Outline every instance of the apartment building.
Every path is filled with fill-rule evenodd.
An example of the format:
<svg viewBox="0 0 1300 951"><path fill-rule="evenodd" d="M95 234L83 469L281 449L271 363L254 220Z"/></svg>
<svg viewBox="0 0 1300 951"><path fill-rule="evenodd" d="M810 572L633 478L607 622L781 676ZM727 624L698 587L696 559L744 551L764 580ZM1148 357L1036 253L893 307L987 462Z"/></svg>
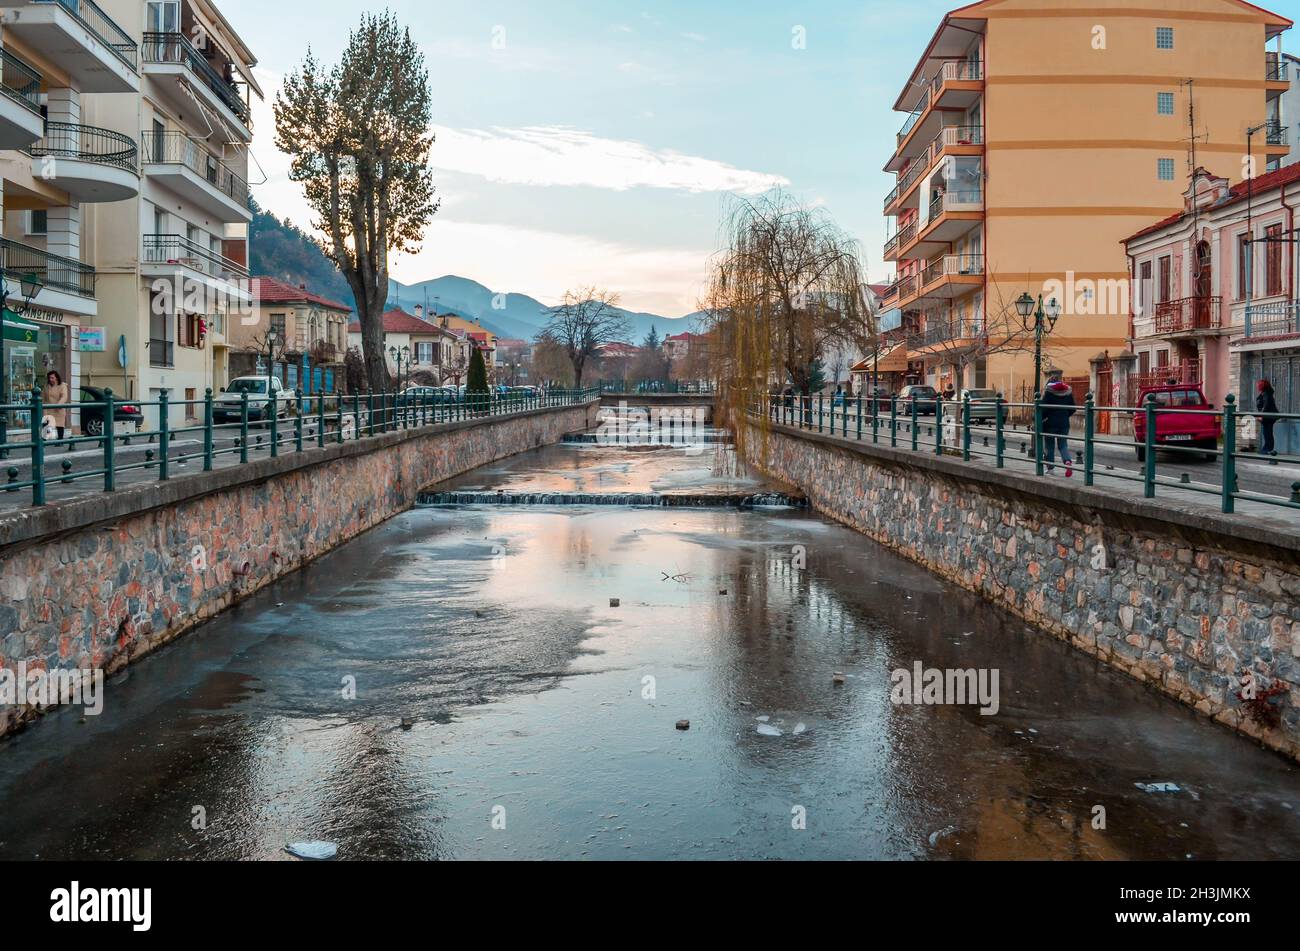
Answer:
<svg viewBox="0 0 1300 951"><path fill-rule="evenodd" d="M139 47L139 89L136 95L92 95L82 99L82 112L91 123L139 138L140 188L134 199L98 206L90 219L89 240L97 267L98 318L111 341L123 341L127 364L121 367L116 346L103 353L83 354L82 378L138 399L156 399L165 388L173 402L173 424L181 424L196 413L182 402L201 399L205 388L219 389L229 377L231 321L251 318L253 301L248 272L250 101L261 92L252 73L254 56L217 7L205 0L103 0L104 10Z"/></svg>
<svg viewBox="0 0 1300 951"><path fill-rule="evenodd" d="M1270 379L1281 412L1300 413L1300 313L1296 277L1300 261L1296 241L1296 210L1300 205L1300 165L1289 165L1236 186L1199 168L1187 190L1183 210L1132 235L1125 244L1136 275L1131 346L1137 362L1129 373L1127 400L1132 402L1140 385L1171 380L1203 385L1209 401L1219 406L1232 393L1244 407L1253 408L1257 380ZM1284 421L1278 425L1278 449L1285 452L1300 452L1300 425Z"/></svg>
<svg viewBox="0 0 1300 951"><path fill-rule="evenodd" d="M228 366L230 377L266 373L268 365L287 387L310 393L335 392L342 384L342 366L348 338L347 328L352 309L349 305L315 293L302 284L294 285L264 276L252 278L253 310L251 315L240 315L228 321L224 336L229 352Z"/></svg>
<svg viewBox="0 0 1300 951"><path fill-rule="evenodd" d="M898 177L883 206L894 225L883 255L898 271L880 306L901 309L908 336L906 379L946 387L996 387L1010 399L1029 398L1033 385L1033 346L1014 304L1022 294L1057 298L1062 313L1046 339L1044 363L1083 378L1098 351L1123 349L1128 331L1128 268L1121 241L1147 223L1180 212L1193 141L1196 164L1233 182L1242 180L1248 146L1260 170L1289 149L1278 100L1282 93L1280 36L1292 22L1241 0L1152 0L1138 8L1115 0L1079 5L1060 0L984 0L946 14L900 93L894 107L905 115L886 169Z"/></svg>
<svg viewBox="0 0 1300 951"><path fill-rule="evenodd" d="M0 403L25 403L51 370L59 371L76 400L86 352L93 348L116 349L96 328L102 318L92 251L86 240L86 217L94 207L129 204L140 192L137 142L131 135L98 126L83 117L82 97L93 94L109 100L130 101L140 89L138 44L91 0L15 2L0 1L0 205L3 209L0 267L4 285L4 372ZM10 430L28 428L28 413L16 411L5 421Z"/></svg>

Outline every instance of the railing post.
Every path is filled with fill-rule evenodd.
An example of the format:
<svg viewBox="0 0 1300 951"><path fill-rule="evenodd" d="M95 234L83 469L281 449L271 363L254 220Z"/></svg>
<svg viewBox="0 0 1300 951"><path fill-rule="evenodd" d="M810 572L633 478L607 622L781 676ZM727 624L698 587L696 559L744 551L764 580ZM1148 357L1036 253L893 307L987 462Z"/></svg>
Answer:
<svg viewBox="0 0 1300 951"><path fill-rule="evenodd" d="M914 395L910 401L911 435L911 449L916 452L919 448L919 435L918 416L917 401Z"/></svg>
<svg viewBox="0 0 1300 951"><path fill-rule="evenodd" d="M1155 496L1155 443L1156 403L1154 394L1148 394L1145 409L1145 419L1146 425L1144 437L1145 448L1144 455L1144 497L1151 498Z"/></svg>
<svg viewBox="0 0 1300 951"><path fill-rule="evenodd" d="M1084 461L1084 485L1089 486L1094 485L1095 446L1094 439L1094 397L1090 391L1085 398Z"/></svg>
<svg viewBox="0 0 1300 951"><path fill-rule="evenodd" d="M214 437L213 426L213 394L210 386L205 389L204 408L204 443L203 447L204 457L203 471L211 471L213 467Z"/></svg>
<svg viewBox="0 0 1300 951"><path fill-rule="evenodd" d="M317 391L317 448L324 448L326 439L325 434L325 402L323 388Z"/></svg>
<svg viewBox="0 0 1300 951"><path fill-rule="evenodd" d="M296 409L295 416L295 448L297 452L303 452L303 410L301 394L297 394L295 400Z"/></svg>
<svg viewBox="0 0 1300 951"><path fill-rule="evenodd" d="M45 505L46 500L44 470L45 455L43 429L43 409L40 389L32 389L30 404L31 459L33 504L37 506Z"/></svg>
<svg viewBox="0 0 1300 951"><path fill-rule="evenodd" d="M1004 432L1004 410L1003 406L1004 400L1002 393L998 392L995 399L995 467L1000 469L1005 467L1004 451L1005 447Z"/></svg>
<svg viewBox="0 0 1300 951"><path fill-rule="evenodd" d="M248 459L248 393L246 389L241 392L241 417L239 442L240 446L240 460L241 464L247 463Z"/></svg>
<svg viewBox="0 0 1300 951"><path fill-rule="evenodd" d="M104 392L104 439L103 443L104 453L104 485L105 491L113 491L115 487L115 453L114 422L115 406L113 394L111 388L106 388Z"/></svg>
<svg viewBox="0 0 1300 951"><path fill-rule="evenodd" d="M367 392L368 405L368 435L374 436L374 394L371 390Z"/></svg>
<svg viewBox="0 0 1300 951"><path fill-rule="evenodd" d="M360 420L360 394L354 391L353 396L354 437L354 441L361 439L362 426ZM342 436L339 441L342 442Z"/></svg>
<svg viewBox="0 0 1300 951"><path fill-rule="evenodd" d="M270 455L275 458L278 454L278 399L276 390L271 384L267 403L265 404L266 410L269 414L269 428L271 445L270 450Z"/></svg>
<svg viewBox="0 0 1300 951"><path fill-rule="evenodd" d="M940 395L935 402L935 455L942 455L943 451L943 433L944 401Z"/></svg>
<svg viewBox="0 0 1300 951"><path fill-rule="evenodd" d="M1042 437L1042 416L1041 393L1034 393L1034 416L1033 439L1035 469L1036 475L1040 476L1044 475L1044 467Z"/></svg>
<svg viewBox="0 0 1300 951"><path fill-rule="evenodd" d="M817 430L820 434L823 430L824 424L824 406L823 395L819 392L817 396Z"/></svg>
<svg viewBox="0 0 1300 951"><path fill-rule="evenodd" d="M971 457L970 446L970 395L968 390L963 395L962 418L962 426L963 436L962 449L963 461L969 462Z"/></svg>
<svg viewBox="0 0 1300 951"><path fill-rule="evenodd" d="M897 397L891 394L890 407L890 426L891 430L890 441L891 447L897 447Z"/></svg>
<svg viewBox="0 0 1300 951"><path fill-rule="evenodd" d="M159 464L159 480L167 480L169 476L168 458L169 454L169 409L168 390L164 388L159 391L159 447L160 451Z"/></svg>
<svg viewBox="0 0 1300 951"><path fill-rule="evenodd" d="M1225 399L1225 408L1223 416L1223 454L1221 500L1221 507L1224 514L1232 514L1235 509L1236 470L1235 465L1236 443L1236 409L1235 396L1229 393Z"/></svg>
<svg viewBox="0 0 1300 951"><path fill-rule="evenodd" d="M856 399L856 408L857 412L856 427L856 437L859 442L862 440L862 399L860 392Z"/></svg>
<svg viewBox="0 0 1300 951"><path fill-rule="evenodd" d="M878 443L879 437L879 399L873 388L871 416L872 426L872 443Z"/></svg>

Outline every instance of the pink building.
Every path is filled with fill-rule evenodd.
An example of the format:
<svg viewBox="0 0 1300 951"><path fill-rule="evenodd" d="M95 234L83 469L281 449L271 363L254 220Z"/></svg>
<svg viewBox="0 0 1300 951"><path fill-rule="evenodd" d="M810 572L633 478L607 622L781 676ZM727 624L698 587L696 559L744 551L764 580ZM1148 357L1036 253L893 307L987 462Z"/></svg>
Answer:
<svg viewBox="0 0 1300 951"><path fill-rule="evenodd" d="M1300 413L1300 307L1297 303L1296 211L1300 208L1300 165L1292 165L1235 185L1198 168L1184 197L1184 210L1133 235L1124 242L1130 263L1130 346L1135 358L1122 399L1130 402L1143 382L1202 382L1210 402L1220 406L1230 392L1243 407L1254 408L1255 382L1265 376L1273 383L1280 412ZM1300 434L1290 425L1278 424L1279 452L1300 449Z"/></svg>

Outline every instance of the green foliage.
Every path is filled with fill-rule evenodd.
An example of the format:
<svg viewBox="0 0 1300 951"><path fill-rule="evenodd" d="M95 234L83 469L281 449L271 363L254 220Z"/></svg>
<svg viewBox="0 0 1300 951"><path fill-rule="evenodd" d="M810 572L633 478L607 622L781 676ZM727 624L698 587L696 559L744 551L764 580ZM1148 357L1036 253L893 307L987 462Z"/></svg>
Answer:
<svg viewBox="0 0 1300 951"><path fill-rule="evenodd" d="M488 392L487 370L482 351L476 346L471 355L468 371L466 388L468 393L484 393Z"/></svg>
<svg viewBox="0 0 1300 951"><path fill-rule="evenodd" d="M269 276L294 286L305 284L314 292L346 304L352 304L352 295L346 280L324 253L320 245L312 236L287 221L281 221L273 212L262 210L253 200L249 205L254 214L250 227L250 270L252 274Z"/></svg>
<svg viewBox="0 0 1300 951"><path fill-rule="evenodd" d="M821 359L815 359L809 366L807 378L808 382L808 386L807 393L819 393L826 385L826 379Z"/></svg>

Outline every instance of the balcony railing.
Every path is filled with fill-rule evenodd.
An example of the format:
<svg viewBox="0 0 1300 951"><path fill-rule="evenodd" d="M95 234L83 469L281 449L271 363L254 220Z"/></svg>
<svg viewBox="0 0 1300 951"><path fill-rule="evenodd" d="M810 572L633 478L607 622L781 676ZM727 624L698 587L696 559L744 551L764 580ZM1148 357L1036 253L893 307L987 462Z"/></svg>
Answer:
<svg viewBox="0 0 1300 951"><path fill-rule="evenodd" d="M1287 143L1287 131L1285 126L1278 122L1270 121L1265 132L1267 146L1285 146Z"/></svg>
<svg viewBox="0 0 1300 951"><path fill-rule="evenodd" d="M980 254L951 254L937 259L927 266L922 275L922 286L928 286L946 277L982 275L984 271L984 256Z"/></svg>
<svg viewBox="0 0 1300 951"><path fill-rule="evenodd" d="M41 115L40 95L41 77L38 72L5 50L0 49L0 92L37 114Z"/></svg>
<svg viewBox="0 0 1300 951"><path fill-rule="evenodd" d="M969 125L945 126L934 140L933 146L935 158L943 148L957 146L978 146L983 144L982 136L983 130L980 126Z"/></svg>
<svg viewBox="0 0 1300 951"><path fill-rule="evenodd" d="M202 54L194 48L181 33L145 32L142 43L143 61L148 64L178 64L187 66L197 78L210 88L246 126L250 120L248 108L232 84L213 68Z"/></svg>
<svg viewBox="0 0 1300 951"><path fill-rule="evenodd" d="M957 81L978 81L983 80L982 63L978 61L963 60L944 63L941 69L937 71L932 84L932 90L935 95L939 93L945 83Z"/></svg>
<svg viewBox="0 0 1300 951"><path fill-rule="evenodd" d="M1221 321L1221 308L1222 298L1218 296L1185 298L1157 303L1154 315L1155 334L1165 334L1204 330L1220 329Z"/></svg>
<svg viewBox="0 0 1300 951"><path fill-rule="evenodd" d="M223 279L245 278L249 275L246 267L183 236L170 234L149 234L144 236L144 262L150 264L179 264Z"/></svg>
<svg viewBox="0 0 1300 951"><path fill-rule="evenodd" d="M1292 335L1300 335L1300 301L1290 301L1249 306L1246 310L1244 324L1244 334L1246 338Z"/></svg>
<svg viewBox="0 0 1300 951"><path fill-rule="evenodd" d="M94 297L95 271L93 266L74 259L65 257L7 239L0 239L0 269L10 281L11 287L28 275L34 275L47 287L87 297Z"/></svg>
<svg viewBox="0 0 1300 951"><path fill-rule="evenodd" d="M181 132L158 132L144 129L141 138L144 147L145 163L177 164L188 168L204 179L215 188L242 206L248 206L249 189L246 181L228 166L200 144Z"/></svg>
<svg viewBox="0 0 1300 951"><path fill-rule="evenodd" d="M916 234L917 229L916 222L912 221L886 242L885 249L886 256L909 244Z"/></svg>
<svg viewBox="0 0 1300 951"><path fill-rule="evenodd" d="M977 210L982 207L982 191L978 189L972 190L956 190L937 193L932 197L929 209L929 220L933 221L941 214L948 211L966 211Z"/></svg>
<svg viewBox="0 0 1300 951"><path fill-rule="evenodd" d="M883 206L886 213L890 207L897 198L899 194L899 189L896 184L885 197Z"/></svg>
<svg viewBox="0 0 1300 951"><path fill-rule="evenodd" d="M35 157L51 156L57 158L74 159L123 169L138 174L138 152L136 143L124 134L106 129L70 123L47 121L44 136L26 150Z"/></svg>
<svg viewBox="0 0 1300 951"><path fill-rule="evenodd" d="M983 321L979 319L966 319L968 320L941 321L932 326L927 326L923 333L914 334L908 345L914 349L924 346L931 346L953 342L981 338L984 333Z"/></svg>
<svg viewBox="0 0 1300 951"><path fill-rule="evenodd" d="M929 107L931 91L927 88L917 102L913 110L904 123L897 135L897 141L900 146L917 122Z"/></svg>
<svg viewBox="0 0 1300 951"><path fill-rule="evenodd" d="M137 44L92 0L31 0L36 3L56 3L67 11L105 46L134 71L137 69Z"/></svg>
<svg viewBox="0 0 1300 951"><path fill-rule="evenodd" d="M1279 60L1276 54L1271 53L1267 55L1265 73L1265 80L1275 82L1286 82L1288 76L1287 63Z"/></svg>

